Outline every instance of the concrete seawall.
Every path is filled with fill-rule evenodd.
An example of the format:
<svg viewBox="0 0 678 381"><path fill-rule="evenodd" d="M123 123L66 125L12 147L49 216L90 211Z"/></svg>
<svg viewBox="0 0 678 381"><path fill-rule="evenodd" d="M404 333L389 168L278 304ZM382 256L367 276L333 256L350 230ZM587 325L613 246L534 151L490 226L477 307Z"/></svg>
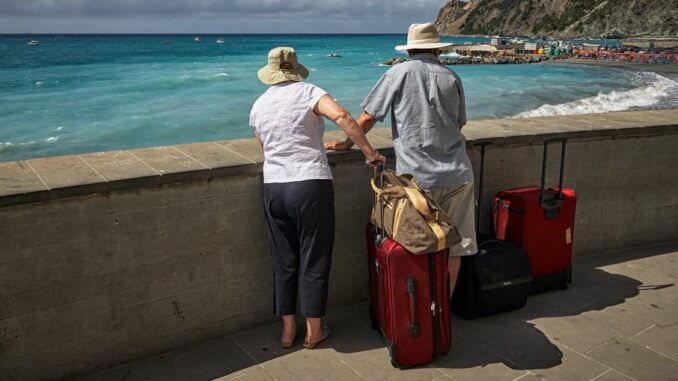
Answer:
<svg viewBox="0 0 678 381"><path fill-rule="evenodd" d="M272 270L261 201L261 151L252 139L194 144L0 163L0 380L55 379L114 365L120 362L272 321ZM475 169L480 161L474 142L492 141L487 151L485 206L488 214L491 197L499 190L535 184L539 182L543 138L562 135L569 138L564 184L577 190L578 200L574 240L575 256L593 255L626 247L678 240L678 109L559 117L473 121L464 130ZM359 152L330 154L335 184L337 216L336 246L330 285L330 306L338 306L367 299L364 230L372 200L368 183L371 173ZM374 129L369 138L382 152L393 156L389 129ZM555 186L559 149L550 150L549 183Z"/></svg>

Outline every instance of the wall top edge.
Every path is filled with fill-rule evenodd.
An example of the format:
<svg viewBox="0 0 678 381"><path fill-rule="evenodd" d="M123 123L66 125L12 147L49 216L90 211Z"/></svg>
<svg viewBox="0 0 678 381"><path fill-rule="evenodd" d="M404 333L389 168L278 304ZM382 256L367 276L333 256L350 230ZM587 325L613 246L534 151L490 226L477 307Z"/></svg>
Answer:
<svg viewBox="0 0 678 381"><path fill-rule="evenodd" d="M32 159L0 163L0 207L137 188L156 187L165 184L202 180L242 174L260 174L263 161L263 153L254 139L244 139L198 143ZM672 134L678 133L678 109L665 110L637 111L567 116L479 120L470 121L463 131L469 147L478 142L485 141L497 144L528 144L540 142L549 137L560 136L575 140L592 138L613 139L618 137ZM374 128L368 135L370 142L389 156L393 154L390 127ZM331 152L329 156L330 164L334 163L363 160L361 152L354 150L347 152ZM327 132L324 137L325 141L345 138L342 132Z"/></svg>

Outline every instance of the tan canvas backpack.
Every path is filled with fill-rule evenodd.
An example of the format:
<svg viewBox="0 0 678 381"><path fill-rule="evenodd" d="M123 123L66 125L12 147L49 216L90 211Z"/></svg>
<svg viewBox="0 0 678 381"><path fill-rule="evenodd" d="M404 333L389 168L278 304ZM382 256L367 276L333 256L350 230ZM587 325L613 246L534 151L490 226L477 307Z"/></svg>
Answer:
<svg viewBox="0 0 678 381"><path fill-rule="evenodd" d="M442 250L460 242L461 238L456 228L451 220L431 197L419 187L412 175L406 174L400 174L392 170L385 170L378 175L380 186L372 178L372 187L375 193L375 201L371 218L371 223L385 232L387 236L393 239L413 254L426 254Z"/></svg>

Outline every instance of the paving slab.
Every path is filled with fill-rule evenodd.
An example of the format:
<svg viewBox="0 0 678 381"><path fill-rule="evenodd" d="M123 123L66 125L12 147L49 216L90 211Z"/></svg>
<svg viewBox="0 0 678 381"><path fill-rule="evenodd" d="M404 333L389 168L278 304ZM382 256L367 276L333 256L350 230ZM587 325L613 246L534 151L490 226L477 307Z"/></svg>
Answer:
<svg viewBox="0 0 678 381"><path fill-rule="evenodd" d="M109 191L141 187L156 186L161 184L161 174L127 151L112 151L110 152L103 152L80 155L80 157L106 179Z"/></svg>
<svg viewBox="0 0 678 381"><path fill-rule="evenodd" d="M264 160L264 156L263 151L261 147L255 139L242 139L238 140L219 141L216 143L224 147L234 153L256 164L261 164Z"/></svg>
<svg viewBox="0 0 678 381"><path fill-rule="evenodd" d="M457 335L453 340L451 351L446 356L437 358L432 365L439 368L455 380L482 381L488 380L499 381L511 381L528 374L526 370L495 353L487 349L470 339Z"/></svg>
<svg viewBox="0 0 678 381"><path fill-rule="evenodd" d="M196 180L209 178L210 174L210 169L204 164L194 159L172 146L157 147L129 150L128 152L145 163L156 171L162 175L162 181L164 184L176 182Z"/></svg>
<svg viewBox="0 0 678 381"><path fill-rule="evenodd" d="M668 326L654 325L646 330L630 338L629 340L642 346L648 349L678 361L678 325L674 324Z"/></svg>
<svg viewBox="0 0 678 381"><path fill-rule="evenodd" d="M678 362L674 360L670 359L630 341L620 338L616 338L602 346L588 353L588 356L607 366L618 371L623 374L640 381L678 380Z"/></svg>
<svg viewBox="0 0 678 381"><path fill-rule="evenodd" d="M243 369L228 375L216 378L212 381L229 381L233 380L250 381L275 381L276 379L267 371L260 365L256 365L248 368Z"/></svg>
<svg viewBox="0 0 678 381"><path fill-rule="evenodd" d="M105 178L90 166L79 156L61 156L57 157L53 157L27 160L26 162L41 178L50 190L49 197L56 198L76 196L84 194L103 193L107 191L107 183Z"/></svg>
<svg viewBox="0 0 678 381"><path fill-rule="evenodd" d="M241 173L249 166L252 170L256 170L256 166L252 161L238 154L215 142L208 142L206 143L185 144L174 146L180 151L209 167L211 171L211 177L218 177L236 173Z"/></svg>
<svg viewBox="0 0 678 381"><path fill-rule="evenodd" d="M535 328L528 328L487 344L486 347L512 363L523 369L545 369L561 365L563 354L561 349L550 341L543 333Z"/></svg>
<svg viewBox="0 0 678 381"><path fill-rule="evenodd" d="M0 206L11 205L17 203L23 203L39 201L45 198L48 191L48 188L40 178L25 161L16 161L14 162L0 163Z"/></svg>
<svg viewBox="0 0 678 381"><path fill-rule="evenodd" d="M633 381L633 379L622 374L614 370L610 369L604 373L590 380L591 381Z"/></svg>

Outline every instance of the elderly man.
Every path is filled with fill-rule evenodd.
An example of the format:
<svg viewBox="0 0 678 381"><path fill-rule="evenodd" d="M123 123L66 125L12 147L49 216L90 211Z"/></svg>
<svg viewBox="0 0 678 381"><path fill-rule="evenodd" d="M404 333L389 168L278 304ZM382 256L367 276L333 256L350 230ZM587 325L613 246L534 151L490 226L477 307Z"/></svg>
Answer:
<svg viewBox="0 0 678 381"><path fill-rule="evenodd" d="M477 249L475 231L473 173L461 129L466 124L465 97L461 81L457 74L441 64L437 58L441 49L452 44L440 43L440 37L433 24L412 24L409 29L407 45L397 46L396 50L409 52L410 60L392 67L383 75L361 105L363 111L357 122L367 132L391 111L391 126L398 172L413 174L422 188L430 192L432 196L454 221L462 238L461 243L451 248L449 265L450 279L450 296L454 290L460 265L460 256L476 254ZM326 143L326 149L348 150L353 144L349 138L342 142L338 141Z"/></svg>

